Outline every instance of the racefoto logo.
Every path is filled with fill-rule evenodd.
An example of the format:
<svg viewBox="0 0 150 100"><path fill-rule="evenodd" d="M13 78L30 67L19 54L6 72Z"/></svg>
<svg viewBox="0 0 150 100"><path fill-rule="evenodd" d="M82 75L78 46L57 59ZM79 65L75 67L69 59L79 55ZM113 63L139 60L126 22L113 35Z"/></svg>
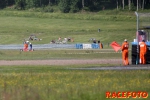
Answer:
<svg viewBox="0 0 150 100"><path fill-rule="evenodd" d="M148 98L148 93L144 91L132 92L128 91L128 92L123 91L121 92L117 91L119 92L109 92L109 91L104 94L106 94L106 98Z"/></svg>

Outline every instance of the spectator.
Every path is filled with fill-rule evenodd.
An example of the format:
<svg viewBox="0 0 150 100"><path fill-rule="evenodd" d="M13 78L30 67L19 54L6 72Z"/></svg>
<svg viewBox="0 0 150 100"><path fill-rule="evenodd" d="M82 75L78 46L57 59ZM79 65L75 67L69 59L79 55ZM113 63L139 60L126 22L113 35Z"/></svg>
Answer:
<svg viewBox="0 0 150 100"><path fill-rule="evenodd" d="M58 39L59 43L60 42L62 41L60 36Z"/></svg>
<svg viewBox="0 0 150 100"><path fill-rule="evenodd" d="M64 41L67 41L67 38L65 36Z"/></svg>
<svg viewBox="0 0 150 100"><path fill-rule="evenodd" d="M93 43L96 43L96 39L93 39Z"/></svg>
<svg viewBox="0 0 150 100"><path fill-rule="evenodd" d="M30 44L29 47L30 45L29 51L32 51L32 43L30 43Z"/></svg>
<svg viewBox="0 0 150 100"><path fill-rule="evenodd" d="M100 39L98 42L100 49L103 49L103 45L100 41Z"/></svg>

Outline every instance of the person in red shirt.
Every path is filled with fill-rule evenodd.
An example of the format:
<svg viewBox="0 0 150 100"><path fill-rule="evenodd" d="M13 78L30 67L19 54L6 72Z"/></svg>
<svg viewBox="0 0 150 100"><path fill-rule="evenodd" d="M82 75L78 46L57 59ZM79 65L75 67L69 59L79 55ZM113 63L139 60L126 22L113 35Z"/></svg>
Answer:
<svg viewBox="0 0 150 100"><path fill-rule="evenodd" d="M146 64L146 57L145 56L147 52L147 46L145 42L145 40L141 40L143 41L139 44L140 48L140 64Z"/></svg>
<svg viewBox="0 0 150 100"><path fill-rule="evenodd" d="M129 65L128 56L129 42L128 44L127 39L125 39L121 47L122 53L123 65Z"/></svg>

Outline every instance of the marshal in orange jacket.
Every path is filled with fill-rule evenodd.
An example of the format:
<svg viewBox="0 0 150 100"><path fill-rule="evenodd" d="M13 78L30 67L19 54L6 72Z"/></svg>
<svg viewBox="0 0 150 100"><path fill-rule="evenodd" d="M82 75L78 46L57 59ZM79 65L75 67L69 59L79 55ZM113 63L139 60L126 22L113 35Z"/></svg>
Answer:
<svg viewBox="0 0 150 100"><path fill-rule="evenodd" d="M145 56L147 52L147 46L144 40L139 44L140 48L140 64L146 64L146 57Z"/></svg>
<svg viewBox="0 0 150 100"><path fill-rule="evenodd" d="M123 66L124 65L129 65L128 57L128 53L129 43L128 44L127 39L125 39L124 42L121 47L122 53Z"/></svg>

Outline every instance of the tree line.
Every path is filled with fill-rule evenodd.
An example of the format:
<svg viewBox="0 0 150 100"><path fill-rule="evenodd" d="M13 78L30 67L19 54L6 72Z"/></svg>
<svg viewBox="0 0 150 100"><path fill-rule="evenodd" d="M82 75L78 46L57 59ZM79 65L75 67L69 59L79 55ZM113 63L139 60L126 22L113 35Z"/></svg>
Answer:
<svg viewBox="0 0 150 100"><path fill-rule="evenodd" d="M0 0L0 9L3 9L8 7L12 7L13 5L14 9L17 9L22 10L34 8L43 8L48 7L46 8L50 11L53 11L53 6L54 6L58 7L60 11L65 13L72 12L77 12L81 10L85 10L95 12L93 11L98 11L108 9L126 10L139 10L150 9L150 0Z"/></svg>

